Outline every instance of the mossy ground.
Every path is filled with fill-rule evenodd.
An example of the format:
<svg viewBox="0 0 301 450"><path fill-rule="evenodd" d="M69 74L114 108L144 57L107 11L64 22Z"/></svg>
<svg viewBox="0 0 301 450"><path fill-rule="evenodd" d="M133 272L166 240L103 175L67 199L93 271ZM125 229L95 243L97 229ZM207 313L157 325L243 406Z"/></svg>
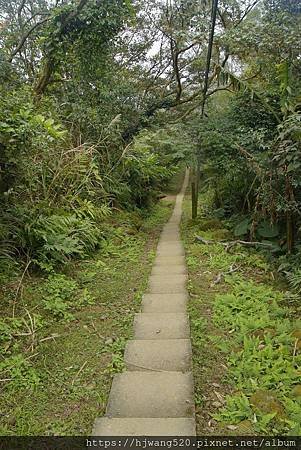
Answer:
<svg viewBox="0 0 301 450"><path fill-rule="evenodd" d="M301 412L301 405L299 396L301 355L296 333L300 326L298 315L299 308L290 303L287 288L277 276L265 258L258 250L237 246L228 251L219 243L206 245L195 240L195 236L199 235L208 240L231 240L231 233L221 221L212 218L208 206L208 195L201 194L201 208L199 218L193 222L190 217L191 201L189 193L184 202L184 213L182 223L182 235L184 242L189 275L189 311L191 323L197 428L197 435L286 434L300 434Z"/></svg>
<svg viewBox="0 0 301 450"><path fill-rule="evenodd" d="M2 300L4 305L2 326L6 332L2 350L1 403L1 421L0 434L8 435L89 435L95 418L104 414L113 374L123 370L123 351L127 340L131 336L133 316L139 310L141 298L145 289L160 232L172 211L173 199L163 199L148 213L143 216L122 212L115 214L108 226L112 231L96 254L83 261L70 262L53 277L32 274L24 278L16 309L16 318L8 321L20 276L6 284ZM173 195L178 189L184 174L180 173L173 181L170 190ZM45 311L45 295L50 309ZM11 361L11 365L5 368L4 361ZM34 332L28 328L32 320ZM58 302L53 303L56 295Z"/></svg>

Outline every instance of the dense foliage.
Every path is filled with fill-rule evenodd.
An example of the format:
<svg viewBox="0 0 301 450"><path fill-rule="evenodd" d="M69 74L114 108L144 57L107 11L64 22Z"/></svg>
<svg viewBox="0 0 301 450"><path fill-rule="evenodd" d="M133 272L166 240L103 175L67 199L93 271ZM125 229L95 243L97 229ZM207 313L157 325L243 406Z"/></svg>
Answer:
<svg viewBox="0 0 301 450"><path fill-rule="evenodd" d="M48 315L61 322L73 322L75 309L94 304L95 298L81 284L66 276L68 266L99 249L99 254L114 258L126 240L126 253L131 257L131 234L136 234L180 163L191 165L193 199L197 197L199 186L206 194L206 207L212 220L222 219L227 229L226 238L232 233L250 247L259 244L286 275L296 301L301 293L301 272L298 266L301 252L301 81L301 0L219 0L211 58L208 58L208 37L213 28L211 0L0 0L0 281L4 286L3 302L5 319L0 324L5 339L0 368L10 378L3 377L4 383L19 380L24 388L37 386L38 380L25 353L34 351L36 331L42 329ZM287 334L291 333L291 324L285 322L273 294L246 283L234 288L233 294L219 296L215 306L215 322L225 328L237 327L243 335L249 331L248 315L263 312L267 323ZM30 291L22 304L23 283L28 274L46 283L30 311ZM241 384L246 383L244 362L238 354L233 360L233 373ZM257 339L246 341L252 367ZM124 222L120 228L115 223L124 215L133 225L128 234ZM21 335L33 340L31 346L14 344ZM94 268L103 270L101 283L105 284L107 273L100 260ZM233 313L243 301L241 322ZM282 367L286 370L292 358L289 349ZM236 411L238 403L234 400L225 413ZM267 351L279 344L271 338ZM249 417L252 412L247 404L243 417ZM227 264L228 260L218 249L217 254ZM288 387L296 382L294 370ZM265 387L269 389L274 385L267 380ZM282 342L289 347L290 337ZM122 364L119 350L117 364ZM133 245L139 247L139 236ZM299 420L294 418L291 430Z"/></svg>
<svg viewBox="0 0 301 450"><path fill-rule="evenodd" d="M25 1L2 2L3 13L0 32L1 99L0 104L0 199L1 205L0 232L1 242L0 253L4 269L17 259L20 263L24 259L46 270L51 270L53 264L66 262L71 256L83 256L98 246L104 236L102 228L104 220L117 208L148 208L173 173L177 163L186 155L188 146L184 139L185 135L176 125L161 129L154 123L149 132L140 131L147 122L144 118L139 126L142 107L147 108L147 100L142 101L143 90L137 86L141 74L127 63L128 49L121 38L138 26L136 16L140 6L118 0L101 2L83 0L79 2L29 2ZM145 70L140 62L141 73Z"/></svg>
<svg viewBox="0 0 301 450"><path fill-rule="evenodd" d="M0 123L1 141L1 203L4 214L1 220L2 257L18 254L44 264L52 259L62 261L73 254L81 255L98 245L101 221L116 207L139 208L148 206L179 160L189 155L203 159L207 181L214 187L216 207L228 215L241 215L237 234L255 238L262 228L261 237L278 239L277 245L291 253L298 239L300 150L300 50L298 44L300 33L300 9L298 5L279 1L238 2L234 0L220 1L207 90L203 86L210 19L210 2L161 2L153 0L146 3L116 0L101 2L82 0L75 3L64 0L55 2L13 0L2 4L3 12L0 35L1 95ZM205 116L201 118L201 109L206 100ZM85 243L81 231L87 227Z"/></svg>
<svg viewBox="0 0 301 450"><path fill-rule="evenodd" d="M211 186L214 193L213 200L219 217L230 218L236 235L246 239L267 241L275 252L291 254L300 251L300 216L301 208L300 159L301 119L300 74L300 3L274 2L258 2L257 8L237 26L229 26L225 34L217 36L217 40L228 56L228 63L215 66L216 75L215 94L208 99L207 117L201 120L194 118L194 126L198 130L200 154L203 164L204 183Z"/></svg>

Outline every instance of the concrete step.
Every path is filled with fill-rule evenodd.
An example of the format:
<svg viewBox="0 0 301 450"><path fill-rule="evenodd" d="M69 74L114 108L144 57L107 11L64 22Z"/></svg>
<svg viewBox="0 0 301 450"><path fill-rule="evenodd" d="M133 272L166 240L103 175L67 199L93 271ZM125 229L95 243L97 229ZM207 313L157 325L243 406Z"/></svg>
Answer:
<svg viewBox="0 0 301 450"><path fill-rule="evenodd" d="M181 256L185 255L184 251L183 246L178 243L160 243L157 248L157 255L163 255L167 256L172 255L172 256L176 255L177 256Z"/></svg>
<svg viewBox="0 0 301 450"><path fill-rule="evenodd" d="M165 237L171 236L173 237L177 236L176 237L180 236L180 232L179 227L178 225L171 225L173 226L166 225L163 229L160 235L160 239L162 239Z"/></svg>
<svg viewBox="0 0 301 450"><path fill-rule="evenodd" d="M157 251L160 250L166 250L170 249L171 251L176 250L183 250L183 246L180 241L174 241L170 242L163 240L161 241L159 241L159 243L157 247Z"/></svg>
<svg viewBox="0 0 301 450"><path fill-rule="evenodd" d="M149 279L148 288L147 292L152 293L182 293L186 292L187 275L183 274L172 274L168 275L164 274L158 275L151 275Z"/></svg>
<svg viewBox="0 0 301 450"><path fill-rule="evenodd" d="M183 249L176 249L165 248L157 250L157 257L162 257L160 256L167 257L172 257L185 256L185 253Z"/></svg>
<svg viewBox="0 0 301 450"><path fill-rule="evenodd" d="M163 231L167 230L168 229L174 229L175 231L179 231L179 220L175 221L174 219L173 221L171 221L165 224L165 225L162 230Z"/></svg>
<svg viewBox="0 0 301 450"><path fill-rule="evenodd" d="M158 242L158 244L165 243L178 243L180 239L179 235L178 235L174 233L164 233L161 237Z"/></svg>
<svg viewBox="0 0 301 450"><path fill-rule="evenodd" d="M142 299L142 312L145 313L178 313L176 312L185 313L186 311L186 307L188 299L188 295L186 291L185 293L175 294L145 294Z"/></svg>
<svg viewBox="0 0 301 450"><path fill-rule="evenodd" d="M189 323L187 314L183 313L141 313L135 315L134 324L134 339L184 339L188 339L190 335Z"/></svg>
<svg viewBox="0 0 301 450"><path fill-rule="evenodd" d="M171 275L175 274L178 275L187 275L187 271L186 267L181 264L173 264L172 266L164 265L160 265L154 264L152 270L151 275L164 275L162 274Z"/></svg>
<svg viewBox="0 0 301 450"><path fill-rule="evenodd" d="M174 233L167 232L159 239L158 243L158 247L165 245L163 246L170 245L179 246L183 247L181 243L180 244L180 239L178 235L178 233L172 232Z"/></svg>
<svg viewBox="0 0 301 450"><path fill-rule="evenodd" d="M96 419L93 430L92 436L195 436L196 433L195 428L195 423L194 419L188 418L142 418L138 417L132 418L111 418L105 417Z"/></svg>
<svg viewBox="0 0 301 450"><path fill-rule="evenodd" d="M167 232L179 232L179 224L177 223L170 223L166 224L163 228L162 233Z"/></svg>
<svg viewBox="0 0 301 450"><path fill-rule="evenodd" d="M160 240L161 238L162 240L168 238L172 240L176 239L175 238L180 240L180 236L179 229L178 227L174 228L169 228L163 229L163 230L160 236Z"/></svg>
<svg viewBox="0 0 301 450"><path fill-rule="evenodd" d="M165 275L180 274L187 275L187 271L186 267L181 264L177 265L170 265L172 266L166 265L159 265L159 266L155 264L152 269L151 274L152 275L160 275L167 274Z"/></svg>
<svg viewBox="0 0 301 450"><path fill-rule="evenodd" d="M107 408L107 416L112 417L130 417L153 418L194 417L193 390L193 381L191 373L169 372L125 372L114 376Z"/></svg>
<svg viewBox="0 0 301 450"><path fill-rule="evenodd" d="M132 371L146 371L150 370L187 372L191 370L191 346L190 339L168 339L164 340L132 340L128 341L125 351L124 359L126 364L127 370Z"/></svg>
<svg viewBox="0 0 301 450"><path fill-rule="evenodd" d="M157 265L174 265L185 264L185 257L183 256L174 256L176 255L170 256L172 255L167 256L161 255L157 255L154 261L154 264Z"/></svg>
<svg viewBox="0 0 301 450"><path fill-rule="evenodd" d="M169 283L169 282L180 283L185 283L187 280L187 275L185 274L154 274L149 277L149 281L152 283L160 284L161 283L165 280L166 281ZM174 267L180 267L178 266L180 265L176 266Z"/></svg>

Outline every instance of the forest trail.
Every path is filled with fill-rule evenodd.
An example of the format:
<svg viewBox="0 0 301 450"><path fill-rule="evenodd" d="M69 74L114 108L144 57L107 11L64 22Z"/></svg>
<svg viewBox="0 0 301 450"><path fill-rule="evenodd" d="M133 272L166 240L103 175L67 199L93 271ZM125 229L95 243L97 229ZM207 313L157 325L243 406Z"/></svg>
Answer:
<svg viewBox="0 0 301 450"><path fill-rule="evenodd" d="M189 323L186 308L188 294L186 288L187 273L183 247L180 239L179 228L182 212L182 204L189 177L187 169L181 191L177 196L173 214L161 233L155 260L150 277L147 291L143 298L142 312L136 315L134 323L134 338L128 342L124 355L127 371L116 375L113 380L105 417L96 419L93 431L93 436L156 435L195 435L195 420L193 378L191 371L191 347Z"/></svg>

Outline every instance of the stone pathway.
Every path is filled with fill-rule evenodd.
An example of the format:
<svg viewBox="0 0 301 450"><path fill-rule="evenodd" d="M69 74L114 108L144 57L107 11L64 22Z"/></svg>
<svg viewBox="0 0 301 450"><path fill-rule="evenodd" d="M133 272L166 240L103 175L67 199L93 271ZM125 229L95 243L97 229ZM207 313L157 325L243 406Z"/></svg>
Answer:
<svg viewBox="0 0 301 450"><path fill-rule="evenodd" d="M159 241L156 258L152 270L147 291L142 300L142 312L136 315L134 322L134 339L128 342L124 355L127 371L114 376L105 417L96 419L93 431L93 436L166 436L195 435L193 380L191 370L191 350L189 322L186 310L187 296L186 285L187 275L183 247L180 239L179 228L182 211L182 203L189 176L187 170L181 191L177 196L174 210L171 218L164 228Z"/></svg>

